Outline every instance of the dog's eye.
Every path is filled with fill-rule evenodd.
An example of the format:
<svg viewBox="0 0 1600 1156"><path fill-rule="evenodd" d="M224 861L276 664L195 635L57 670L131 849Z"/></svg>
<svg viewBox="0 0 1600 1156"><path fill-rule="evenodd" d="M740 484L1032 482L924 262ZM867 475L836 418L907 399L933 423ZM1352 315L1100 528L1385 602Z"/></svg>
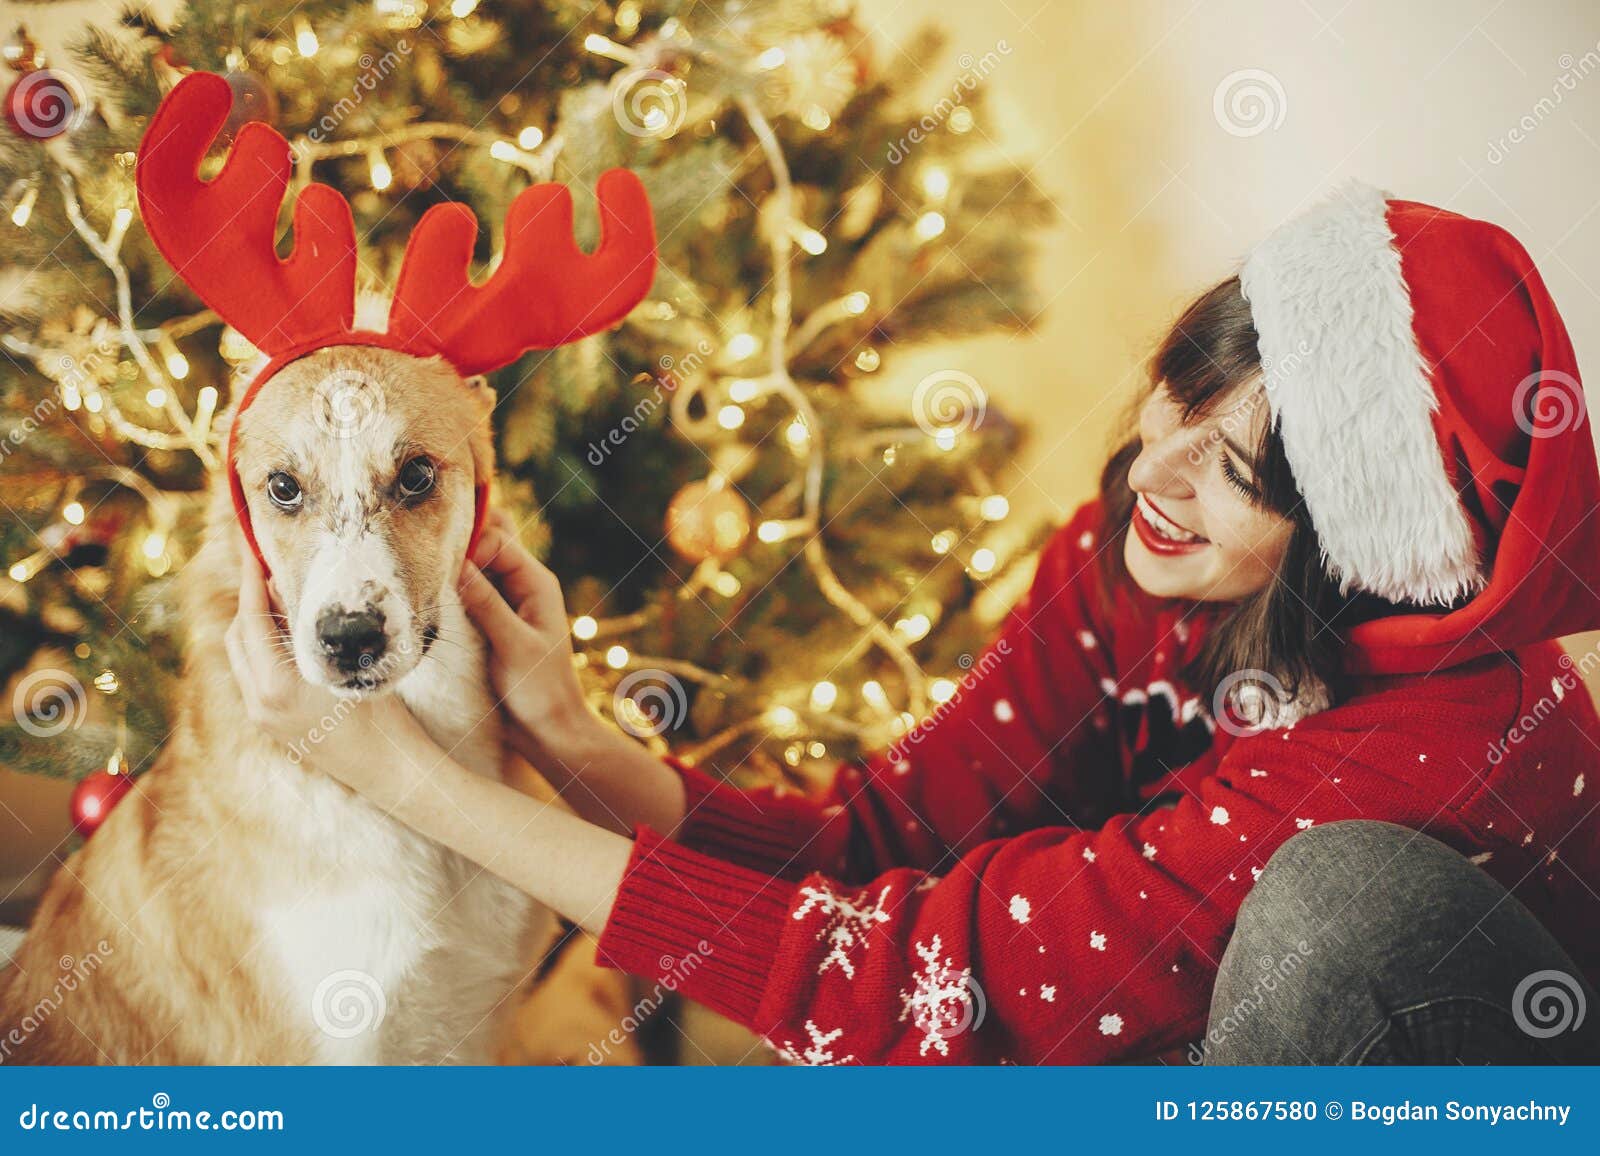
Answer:
<svg viewBox="0 0 1600 1156"><path fill-rule="evenodd" d="M429 493L434 487L437 473L435 465L426 457L416 457L407 461L400 469L397 482L400 495L407 500L415 500Z"/></svg>
<svg viewBox="0 0 1600 1156"><path fill-rule="evenodd" d="M303 492L297 480L287 473L279 471L271 474L267 481L267 490L270 500L281 509L292 510L299 507L303 499Z"/></svg>

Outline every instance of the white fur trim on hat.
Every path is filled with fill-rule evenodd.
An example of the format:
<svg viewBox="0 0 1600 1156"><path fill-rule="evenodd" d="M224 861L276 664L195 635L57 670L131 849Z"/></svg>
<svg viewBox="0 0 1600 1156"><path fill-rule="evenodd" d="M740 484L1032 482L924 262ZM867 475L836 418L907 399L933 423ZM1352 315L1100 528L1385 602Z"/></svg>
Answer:
<svg viewBox="0 0 1600 1156"><path fill-rule="evenodd" d="M1449 604L1483 585L1469 523L1448 474L1430 416L1438 407L1428 366L1415 340L1412 304L1381 191L1355 182L1270 234L1247 258L1239 276L1257 331L1269 405L1298 488L1320 539L1324 561L1345 592L1358 588L1395 602Z"/></svg>

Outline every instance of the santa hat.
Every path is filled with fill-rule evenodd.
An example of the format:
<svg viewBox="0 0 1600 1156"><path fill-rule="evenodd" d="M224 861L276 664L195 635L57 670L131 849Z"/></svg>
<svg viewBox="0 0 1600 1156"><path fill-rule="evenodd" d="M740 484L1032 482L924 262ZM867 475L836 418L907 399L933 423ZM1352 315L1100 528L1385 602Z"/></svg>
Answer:
<svg viewBox="0 0 1600 1156"><path fill-rule="evenodd" d="M507 212L502 259L492 274L475 284L469 275L478 227L470 208L456 203L434 205L421 216L409 239L385 325L369 330L356 310L357 244L351 210L338 191L312 183L299 192L292 218L293 244L286 259L277 257L278 220L294 162L284 137L261 121L240 127L221 171L203 180L198 171L229 114L233 94L223 77L194 72L175 85L152 118L137 155L136 182L145 229L176 272L211 308L269 358L237 403L227 451L233 502L247 541L266 568L252 528L245 493L234 462L239 417L279 369L323 348L350 345L379 347L422 357L442 357L464 378L502 368L529 350L554 348L609 328L621 321L650 290L656 266L654 224L642 181L626 169L603 172L595 189L602 240L592 253L584 254L573 240L573 198L562 184L535 184L519 192ZM489 478L479 477L468 554L484 527Z"/></svg>
<svg viewBox="0 0 1600 1156"><path fill-rule="evenodd" d="M1595 459L1577 367L1564 326L1529 255L1509 233L1494 225L1387 195L1357 182L1273 232L1249 254L1240 278L1256 326L1269 407L1329 570L1341 587L1424 608L1453 610L1402 618L1402 631L1357 629L1368 669L1428 668L1418 649L1458 658L1600 625L1600 599L1557 567L1593 574L1597 497ZM1551 602L1506 613L1510 595Z"/></svg>

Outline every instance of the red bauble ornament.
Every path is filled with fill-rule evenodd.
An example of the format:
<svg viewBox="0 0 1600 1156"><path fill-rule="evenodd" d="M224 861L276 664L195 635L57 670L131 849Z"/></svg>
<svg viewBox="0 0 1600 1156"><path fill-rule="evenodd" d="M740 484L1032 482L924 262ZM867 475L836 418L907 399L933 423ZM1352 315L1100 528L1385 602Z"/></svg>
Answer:
<svg viewBox="0 0 1600 1156"><path fill-rule="evenodd" d="M132 778L126 774L113 774L105 770L97 770L81 779L72 793L70 806L71 820L76 831L85 838L91 836L99 827L115 805L132 786Z"/></svg>
<svg viewBox="0 0 1600 1156"><path fill-rule="evenodd" d="M87 115L89 102L81 86L71 74L45 68L25 72L14 82L4 97L4 117L17 136L38 141L49 140L80 127Z"/></svg>

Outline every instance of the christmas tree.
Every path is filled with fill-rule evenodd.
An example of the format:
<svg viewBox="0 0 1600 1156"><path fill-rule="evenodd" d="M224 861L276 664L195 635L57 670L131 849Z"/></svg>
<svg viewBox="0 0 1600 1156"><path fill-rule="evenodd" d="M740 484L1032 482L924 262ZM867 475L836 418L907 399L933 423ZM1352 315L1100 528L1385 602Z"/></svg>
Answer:
<svg viewBox="0 0 1600 1156"><path fill-rule="evenodd" d="M975 68L929 98L883 68L843 0L688 2L197 0L175 11L131 8L116 27L82 27L67 52L43 52L27 27L0 30L12 76L0 149L7 268L0 276L0 585L0 674L15 708L0 732L0 766L65 777L146 767L167 733L164 686L178 668L175 582L192 545L230 402L255 352L174 279L139 225L131 177L140 133L164 93L188 70L222 72L236 94L228 135L251 118L271 122L295 148L295 188L315 178L349 198L362 239L363 290L386 290L416 218L441 200L466 201L481 221L479 258L492 264L508 201L532 181L563 180L578 198L580 239L592 240L594 178L616 164L639 172L654 204L662 260L651 296L615 331L524 360L496 375L500 502L564 582L578 656L598 710L641 739L728 772L801 776L892 740L952 693L1000 615L1026 582L1039 533L1010 516L1003 476L1021 435L976 379L955 371L899 382L899 355L926 342L1025 326L1034 310L1027 265L1050 206L1024 173L989 146ZM906 50L932 60L941 46L929 31Z"/></svg>

